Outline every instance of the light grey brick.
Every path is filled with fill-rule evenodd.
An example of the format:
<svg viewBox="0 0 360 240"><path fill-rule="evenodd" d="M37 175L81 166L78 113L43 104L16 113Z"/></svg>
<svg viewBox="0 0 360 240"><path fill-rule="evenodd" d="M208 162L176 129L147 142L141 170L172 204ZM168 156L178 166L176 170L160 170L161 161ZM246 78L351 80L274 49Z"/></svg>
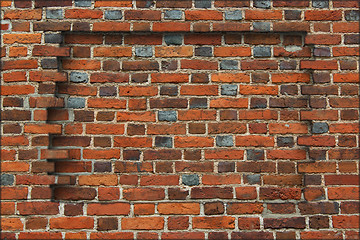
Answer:
<svg viewBox="0 0 360 240"><path fill-rule="evenodd" d="M312 133L316 133L319 134L328 132L329 130L328 124L324 122L317 122L312 125Z"/></svg>
<svg viewBox="0 0 360 240"><path fill-rule="evenodd" d="M192 174L188 175L182 175L182 184L189 186L194 186L199 185L199 176L196 174Z"/></svg>
<svg viewBox="0 0 360 240"><path fill-rule="evenodd" d="M253 52L253 56L256 57L270 57L271 55L271 48L269 47L254 47Z"/></svg>
<svg viewBox="0 0 360 240"><path fill-rule="evenodd" d="M122 12L119 10L106 10L105 13L105 19L113 20L117 20L122 19Z"/></svg>
<svg viewBox="0 0 360 240"><path fill-rule="evenodd" d="M329 8L329 0L313 0L312 3L312 7L317 8Z"/></svg>
<svg viewBox="0 0 360 240"><path fill-rule="evenodd" d="M88 82L89 78L87 73L79 72L71 72L70 75L70 80L71 82L80 83L84 83Z"/></svg>
<svg viewBox="0 0 360 240"><path fill-rule="evenodd" d="M253 5L254 7L261 8L270 8L271 6L271 0L254 0Z"/></svg>
<svg viewBox="0 0 360 240"><path fill-rule="evenodd" d="M135 55L138 57L151 57L152 55L152 47L147 47L147 46L145 47L136 47L135 50Z"/></svg>
<svg viewBox="0 0 360 240"><path fill-rule="evenodd" d="M349 11L345 11L345 19L348 21L359 21L360 19L360 11L358 10L353 10Z"/></svg>
<svg viewBox="0 0 360 240"><path fill-rule="evenodd" d="M171 34L173 35L166 35L164 36L164 40L167 45L181 45L183 41L183 36L181 35L175 35Z"/></svg>
<svg viewBox="0 0 360 240"><path fill-rule="evenodd" d="M225 135L223 136L216 136L216 146L221 147L230 147L234 145L233 141L233 137L229 135Z"/></svg>
<svg viewBox="0 0 360 240"><path fill-rule="evenodd" d="M84 108L85 106L85 99L83 98L71 97L73 98L68 98L67 105L68 108L76 108L74 109Z"/></svg>
<svg viewBox="0 0 360 240"><path fill-rule="evenodd" d="M251 175L247 175L246 178L249 184L260 184L260 174L255 174Z"/></svg>
<svg viewBox="0 0 360 240"><path fill-rule="evenodd" d="M63 10L61 9L47 9L46 12L46 18L49 19L63 19Z"/></svg>
<svg viewBox="0 0 360 240"><path fill-rule="evenodd" d="M172 148L173 146L172 141L172 137L166 137L156 136L155 139L155 146L157 147L161 147Z"/></svg>
<svg viewBox="0 0 360 240"><path fill-rule="evenodd" d="M253 27L254 31L270 31L270 23L268 22L253 22Z"/></svg>
<svg viewBox="0 0 360 240"><path fill-rule="evenodd" d="M2 186L6 186L13 185L14 183L14 175L8 174L1 174L1 184Z"/></svg>
<svg viewBox="0 0 360 240"><path fill-rule="evenodd" d="M222 85L221 88L221 95L234 96L236 96L238 91L238 86L236 85Z"/></svg>
<svg viewBox="0 0 360 240"><path fill-rule="evenodd" d="M242 11L240 10L237 10L233 11L226 11L225 14L225 19L228 20L242 20Z"/></svg>
<svg viewBox="0 0 360 240"><path fill-rule="evenodd" d="M45 43L62 43L63 39L62 35L60 34L45 34Z"/></svg>
<svg viewBox="0 0 360 240"><path fill-rule="evenodd" d="M211 0L195 0L195 7L198 8L211 8Z"/></svg>
<svg viewBox="0 0 360 240"><path fill-rule="evenodd" d="M178 10L168 10L170 11L165 11L164 15L164 19L173 20L178 20L182 19L182 11Z"/></svg>
<svg viewBox="0 0 360 240"><path fill-rule="evenodd" d="M90 7L92 5L92 1L90 0L75 0L75 6L78 7Z"/></svg>
<svg viewBox="0 0 360 240"><path fill-rule="evenodd" d="M168 121L172 122L177 121L177 118L176 111L159 111L158 113L158 117L159 121Z"/></svg>
<svg viewBox="0 0 360 240"><path fill-rule="evenodd" d="M220 68L223 70L237 70L238 68L238 61L232 60L222 60L220 64Z"/></svg>

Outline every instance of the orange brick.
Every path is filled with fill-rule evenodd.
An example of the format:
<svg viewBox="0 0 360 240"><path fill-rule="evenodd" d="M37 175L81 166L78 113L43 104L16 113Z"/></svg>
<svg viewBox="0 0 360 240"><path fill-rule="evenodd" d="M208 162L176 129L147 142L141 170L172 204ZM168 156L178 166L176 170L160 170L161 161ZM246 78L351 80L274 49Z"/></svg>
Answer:
<svg viewBox="0 0 360 240"><path fill-rule="evenodd" d="M163 229L164 225L164 219L161 217L137 217L133 218L123 218L122 221L122 229L127 230L158 230Z"/></svg>

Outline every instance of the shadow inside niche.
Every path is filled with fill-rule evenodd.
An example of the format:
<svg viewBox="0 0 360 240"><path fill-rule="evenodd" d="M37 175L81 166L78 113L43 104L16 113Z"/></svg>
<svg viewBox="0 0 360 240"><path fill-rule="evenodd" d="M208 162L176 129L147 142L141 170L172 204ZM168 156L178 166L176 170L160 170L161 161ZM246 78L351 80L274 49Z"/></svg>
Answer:
<svg viewBox="0 0 360 240"><path fill-rule="evenodd" d="M98 79L96 84L92 82L86 72L95 73L100 70L92 70L91 66L93 58L89 46L153 46L157 45L182 46L190 43L184 40L184 35L191 35L194 42L198 34L182 33L168 33L164 34L152 33L102 33L80 32L62 32L63 37L71 35L70 40L64 42L59 46L72 48L70 58L62 57L57 57L58 71L69 74L67 83L56 82L56 89L55 98L64 99L64 107L48 108L48 123L62 124L64 135L49 135L49 149L68 150L68 158L56 159L49 159L50 162L54 162L54 172L48 173L59 177L57 184L51 186L53 200L91 200L96 198L96 190L92 187L76 187L77 176L87 174L107 172L121 173L114 168L114 160L106 161L83 159L83 152L94 140L93 135L84 133L81 124L94 122L95 118L94 110L84 108L86 104L84 98L90 95L94 85L100 89L100 85L106 83L110 87L125 83L120 79L117 84L116 79ZM208 33L209 38L219 35L228 46L255 46L251 56L247 59L279 59L281 71L292 70L309 73L311 77L314 70L304 69L296 69L299 64L299 58L313 60L313 46L304 44L305 33L296 33L290 32L286 33L264 32L257 33L251 32L241 33ZM299 111L311 110L310 95L303 95L300 91L299 95L284 94L288 100L280 96L273 97L268 107L276 109L295 109ZM104 72L118 73L124 71L120 66L119 59L129 59L125 57L115 57L108 53L111 57L100 56L102 61L100 69ZM175 64L172 58L165 58L157 57L158 66L152 65L146 66L152 71L171 72L177 70L181 67ZM222 57L215 57L213 51L214 45L206 46L195 44L195 58L218 59ZM147 84L148 78L137 74L135 79L132 68L124 70L131 75L131 84ZM86 61L75 68L68 64L65 70L62 62L75 59ZM137 171L141 174L146 168L137 156L130 159L135 162ZM271 43L261 44L264 40L272 38L274 35L278 36L280 43ZM307 161L312 159L313 154L307 146L301 147L307 151ZM111 96L111 89L109 88L103 93L104 97ZM309 129L312 125L312 121L298 120L307 124ZM306 174L301 173L303 187L305 183ZM146 57L147 51L141 51L139 56ZM268 46L273 46L273 52L268 53ZM131 60L140 60L131 53ZM125 36L134 36L132 42ZM73 72L85 73L74 76ZM142 73L149 69L140 69ZM106 143L102 143L104 147L108 147ZM179 41L179 35L183 36ZM309 85L313 83L311 78ZM87 96L84 90L88 91ZM284 92L288 91L284 87ZM252 70L248 72L257 72Z"/></svg>

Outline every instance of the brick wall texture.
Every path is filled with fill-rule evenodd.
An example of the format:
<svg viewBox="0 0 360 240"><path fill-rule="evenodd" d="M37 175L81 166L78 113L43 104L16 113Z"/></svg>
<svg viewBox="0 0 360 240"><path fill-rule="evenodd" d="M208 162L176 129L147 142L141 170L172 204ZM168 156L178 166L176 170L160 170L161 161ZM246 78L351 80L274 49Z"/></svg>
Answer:
<svg viewBox="0 0 360 240"><path fill-rule="evenodd" d="M341 0L72 0L1 0L1 7L1 108L1 216L1 239L358 239L359 227L359 76L359 2Z"/></svg>

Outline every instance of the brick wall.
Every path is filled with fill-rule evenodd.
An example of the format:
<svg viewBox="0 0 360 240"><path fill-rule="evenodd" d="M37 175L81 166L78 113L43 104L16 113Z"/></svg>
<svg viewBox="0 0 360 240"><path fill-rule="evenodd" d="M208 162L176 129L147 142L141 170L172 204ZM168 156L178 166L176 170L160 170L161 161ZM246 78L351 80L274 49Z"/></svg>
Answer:
<svg viewBox="0 0 360 240"><path fill-rule="evenodd" d="M232 0L117 0L1 0L2 111L1 144L1 209L2 239L300 239L357 239L359 224L359 150L359 98L358 58L359 54L359 1L329 0L260 1Z"/></svg>

